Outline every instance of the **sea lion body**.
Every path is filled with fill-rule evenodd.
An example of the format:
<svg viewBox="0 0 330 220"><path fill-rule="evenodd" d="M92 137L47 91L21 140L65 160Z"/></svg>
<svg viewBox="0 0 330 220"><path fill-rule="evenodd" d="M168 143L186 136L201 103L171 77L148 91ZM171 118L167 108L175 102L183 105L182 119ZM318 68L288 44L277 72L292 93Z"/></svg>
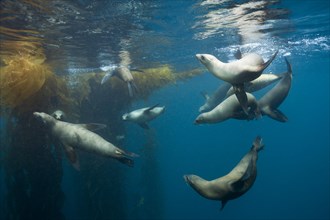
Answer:
<svg viewBox="0 0 330 220"><path fill-rule="evenodd" d="M258 153L263 147L262 139L258 136L255 140L251 149L240 161L234 168L231 172L224 176L210 181L208 181L196 175L184 175L184 180L197 192L202 196L208 199L214 200L218 200L222 202L222 210L229 199L231 200L239 197L248 191L253 185L255 181L257 174L257 167L256 162L258 158Z"/></svg>
<svg viewBox="0 0 330 220"><path fill-rule="evenodd" d="M129 166L133 166L134 162L130 157L134 157L138 155L130 152L126 152L107 141L97 134L87 129L87 128L98 127L98 124L74 124L66 122L56 120L51 116L45 113L41 112L35 112L34 116L42 120L46 126L50 129L52 136L59 140L63 144L70 161L74 164L77 162L77 156L75 152L75 149L83 150L89 152L108 157L112 157Z"/></svg>
<svg viewBox="0 0 330 220"><path fill-rule="evenodd" d="M292 69L290 64L287 59L285 59L287 66L287 71L279 82L258 101L259 109L260 107L261 114L266 115L272 118L277 121L284 122L288 121L288 119L281 111L277 109L285 99L290 91L292 79Z"/></svg>
<svg viewBox="0 0 330 220"><path fill-rule="evenodd" d="M277 53L276 53L266 63L260 55L253 53L249 53L244 56L240 59L227 63L225 63L219 60L214 56L209 54L196 54L197 59L215 76L220 79L234 85L240 84L251 81L259 77L264 69L270 64L275 57Z"/></svg>
<svg viewBox="0 0 330 220"><path fill-rule="evenodd" d="M248 110L248 115L245 114L236 96L232 95L227 98L213 109L211 111L202 113L196 118L195 122L196 124L209 123L217 123L222 122L228 119L233 118L245 120L247 120L255 118L258 114L258 108L257 101L253 95L249 93L247 93L247 100L249 109Z"/></svg>

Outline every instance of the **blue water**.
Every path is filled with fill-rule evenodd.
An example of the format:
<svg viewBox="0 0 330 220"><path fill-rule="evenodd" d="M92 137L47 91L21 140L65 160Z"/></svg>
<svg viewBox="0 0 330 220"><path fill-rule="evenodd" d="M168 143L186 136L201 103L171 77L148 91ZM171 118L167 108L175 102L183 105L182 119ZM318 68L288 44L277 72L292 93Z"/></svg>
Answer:
<svg viewBox="0 0 330 220"><path fill-rule="evenodd" d="M284 124L264 116L260 119L251 121L228 120L222 123L198 126L193 123L198 114L198 109L204 102L201 91L210 93L216 89L220 82L205 69L204 73L189 80L179 81L174 85L168 85L156 91L145 100L135 100L129 110L158 104L166 106L165 113L150 123L151 130L144 130L135 124L125 123L125 137L121 146L141 155L135 162L134 168L127 168L119 164L106 164L95 174L102 190L107 181L118 180L102 178L113 173L114 169L119 169L124 173L122 191L124 212L128 219L147 219L149 214L143 211L149 203L150 193L160 200L161 208L159 218L168 219L330 219L330 171L329 124L330 8L328 0L317 0L297 1L291 0L275 1L263 10L256 5L248 10L247 15L258 16L258 12L268 12L262 23L253 24L255 20L241 15L231 17L225 13L236 12L232 9L249 1L125 1L101 2L80 0L75 3L58 1L57 9L73 8L81 12L81 19L74 20L70 14L51 15L66 22L52 26L54 33L45 32L45 48L49 62L59 75L71 74L77 77L85 71L105 65L118 63L117 52L123 48L130 51L133 67L144 68L168 63L180 71L202 66L194 56L197 53L210 53L225 61L232 60L234 51L239 47L244 52L252 51L261 54L266 60L277 48L280 53L265 72L281 73L286 70L284 55L290 61L293 71L292 87L288 96L279 108L290 119ZM225 175L234 167L250 148L256 135L261 135L265 144L265 149L259 153L257 178L252 188L240 198L230 201L222 211L220 202L204 199L184 182L183 174L195 174L209 180ZM89 207L83 202L82 189L87 183L83 173L75 171L65 158L62 165L64 169L62 184L65 200L62 211L66 219L86 219ZM0 165L0 194L6 195L3 169ZM152 159L148 158L144 148L149 142L153 142ZM44 27L41 19L38 23L26 23L31 28ZM155 188L147 182L145 177L158 179ZM6 210L2 198L0 204L0 218ZM112 219L107 216L90 216L95 219ZM248 34L249 24L258 30ZM147 165L151 161L156 166L154 170ZM4 130L4 119L0 118L1 129ZM103 197L100 202L115 199ZM89 5L94 5L93 10L87 10ZM262 1L250 1L252 3L266 3ZM129 43L119 43L124 39ZM214 5L206 2L219 2ZM264 94L265 89L256 95ZM99 160L96 156L90 160ZM212 14L219 15L212 18Z"/></svg>

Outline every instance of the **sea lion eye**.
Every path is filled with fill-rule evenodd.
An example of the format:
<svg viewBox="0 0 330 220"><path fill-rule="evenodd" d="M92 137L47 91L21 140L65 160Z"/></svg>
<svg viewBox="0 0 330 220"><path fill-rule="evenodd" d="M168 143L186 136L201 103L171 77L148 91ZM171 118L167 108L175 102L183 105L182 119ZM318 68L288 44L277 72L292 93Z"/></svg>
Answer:
<svg viewBox="0 0 330 220"><path fill-rule="evenodd" d="M201 59L204 60L205 60L205 58L202 54Z"/></svg>

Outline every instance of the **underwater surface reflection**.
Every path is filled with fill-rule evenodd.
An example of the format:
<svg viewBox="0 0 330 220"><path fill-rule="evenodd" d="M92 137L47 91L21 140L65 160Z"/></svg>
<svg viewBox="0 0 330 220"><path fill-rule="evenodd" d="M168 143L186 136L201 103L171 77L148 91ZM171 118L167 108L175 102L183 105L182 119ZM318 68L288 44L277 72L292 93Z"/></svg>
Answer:
<svg viewBox="0 0 330 220"><path fill-rule="evenodd" d="M2 0L0 18L0 219L7 219L271 219L329 219L329 72L330 52L329 1L322 0L299 2L284 0L218 0L172 1L128 0L119 1L93 0L66 1L62 0ZM221 62L238 64L222 71L240 75L244 80L239 82L221 75ZM218 107L223 115L215 117L202 113ZM205 60L209 53L218 61L215 70ZM247 80L242 76L247 73L256 73L256 78ZM199 196L222 201L223 206L230 201L220 212L220 202L208 200ZM265 146L258 161L258 175L256 170L258 153L265 142ZM223 181L228 182L227 195L222 191ZM47 117L40 111L56 118L45 124ZM269 59L264 71L259 69ZM205 122L214 124L198 125Z"/></svg>

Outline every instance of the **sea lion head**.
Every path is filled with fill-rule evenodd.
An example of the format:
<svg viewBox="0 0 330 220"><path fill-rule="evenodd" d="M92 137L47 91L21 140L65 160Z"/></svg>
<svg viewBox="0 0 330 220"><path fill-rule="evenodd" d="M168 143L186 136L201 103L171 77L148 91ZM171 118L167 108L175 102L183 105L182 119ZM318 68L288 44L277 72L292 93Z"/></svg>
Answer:
<svg viewBox="0 0 330 220"><path fill-rule="evenodd" d="M185 182L189 184L190 186L194 186L194 185L198 184L199 181L203 180L202 178L196 175L185 175L183 176L185 181Z"/></svg>
<svg viewBox="0 0 330 220"><path fill-rule="evenodd" d="M186 183L190 185L193 189L201 195L207 198L211 197L210 196L209 194L208 185L207 187L209 181L206 180L196 175L184 175L183 177Z"/></svg>
<svg viewBox="0 0 330 220"><path fill-rule="evenodd" d="M130 115L128 113L124 113L126 114L122 115L122 120L126 121L130 119Z"/></svg>
<svg viewBox="0 0 330 220"><path fill-rule="evenodd" d="M208 54L196 54L196 58L204 65L207 67L211 65L213 62L218 60L215 56Z"/></svg>
<svg viewBox="0 0 330 220"><path fill-rule="evenodd" d="M194 124L196 125L204 123L206 119L205 118L203 113L201 114L195 119Z"/></svg>
<svg viewBox="0 0 330 220"><path fill-rule="evenodd" d="M60 110L57 110L55 111L50 115L53 116L55 119L63 121L64 119L65 121L65 117L66 117L64 112Z"/></svg>

